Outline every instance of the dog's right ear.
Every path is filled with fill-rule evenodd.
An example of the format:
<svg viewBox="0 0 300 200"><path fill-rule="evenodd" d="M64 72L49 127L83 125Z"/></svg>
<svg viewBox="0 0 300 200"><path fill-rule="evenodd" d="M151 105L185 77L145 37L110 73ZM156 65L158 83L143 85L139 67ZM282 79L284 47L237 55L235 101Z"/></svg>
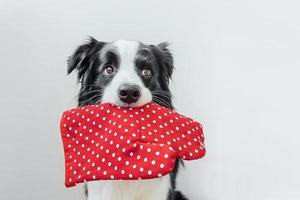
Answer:
<svg viewBox="0 0 300 200"><path fill-rule="evenodd" d="M98 41L92 37L90 37L87 43L80 45L75 51L68 59L68 64L67 73L70 74L75 68L78 72L78 80L82 80L85 74L91 66L91 60L93 55L95 55L95 52L100 49L105 44L103 43Z"/></svg>

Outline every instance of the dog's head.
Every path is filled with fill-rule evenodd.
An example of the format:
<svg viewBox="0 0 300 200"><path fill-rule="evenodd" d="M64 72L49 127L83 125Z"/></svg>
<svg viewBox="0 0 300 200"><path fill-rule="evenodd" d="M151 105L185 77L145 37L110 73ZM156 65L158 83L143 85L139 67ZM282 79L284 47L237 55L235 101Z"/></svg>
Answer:
<svg viewBox="0 0 300 200"><path fill-rule="evenodd" d="M169 108L172 108L171 96L168 84L173 71L173 59L171 54L167 47L167 43L162 43L156 46L152 45L146 45L140 42L134 41L127 41L121 40L109 43L100 42L91 37L88 42L78 47L74 53L68 60L68 74L76 69L78 73L78 80L81 85L78 101L80 105L84 105L102 103L109 103L120 106L127 106L134 107L141 106L152 101Z"/></svg>

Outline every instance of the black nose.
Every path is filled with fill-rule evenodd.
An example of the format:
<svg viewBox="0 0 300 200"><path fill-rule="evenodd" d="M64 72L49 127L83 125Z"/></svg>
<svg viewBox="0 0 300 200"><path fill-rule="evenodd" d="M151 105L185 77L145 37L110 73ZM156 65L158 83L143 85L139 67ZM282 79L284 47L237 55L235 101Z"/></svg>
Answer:
<svg viewBox="0 0 300 200"><path fill-rule="evenodd" d="M128 104L137 102L141 94L140 87L136 85L130 84L124 84L119 87L119 96L120 100Z"/></svg>

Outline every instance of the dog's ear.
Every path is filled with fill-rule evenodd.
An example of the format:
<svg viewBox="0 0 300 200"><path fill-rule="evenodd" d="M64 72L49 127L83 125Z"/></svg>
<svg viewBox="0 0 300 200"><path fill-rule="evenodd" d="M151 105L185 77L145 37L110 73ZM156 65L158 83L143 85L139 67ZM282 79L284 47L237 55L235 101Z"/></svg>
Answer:
<svg viewBox="0 0 300 200"><path fill-rule="evenodd" d="M96 51L101 49L104 44L104 43L98 41L92 37L90 37L86 43L79 46L75 51L68 59L68 64L67 73L70 74L75 68L78 72L78 80L80 81L91 66L92 56L96 54L95 53Z"/></svg>
<svg viewBox="0 0 300 200"><path fill-rule="evenodd" d="M157 45L158 46L150 45L150 47L151 47L155 57L156 57L157 63L159 67L160 73L160 83L161 87L165 90L169 90L168 87L169 79L170 81L174 68L173 61L173 57L168 47L168 43L166 42L164 42Z"/></svg>
<svg viewBox="0 0 300 200"><path fill-rule="evenodd" d="M170 45L166 42L164 42L157 45L157 48L159 48L163 56L162 57L163 74L165 75L168 80L171 78L174 68L173 62L173 58L172 54L169 49L168 46Z"/></svg>

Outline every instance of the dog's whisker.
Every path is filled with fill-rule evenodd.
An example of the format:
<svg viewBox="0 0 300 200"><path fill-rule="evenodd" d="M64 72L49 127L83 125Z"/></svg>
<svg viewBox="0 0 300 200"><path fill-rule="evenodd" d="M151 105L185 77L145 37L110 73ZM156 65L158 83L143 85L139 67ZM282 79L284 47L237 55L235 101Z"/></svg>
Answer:
<svg viewBox="0 0 300 200"><path fill-rule="evenodd" d="M93 90L86 90L88 91L84 90L81 90L78 95L80 95L84 93L91 93L96 91L100 91L103 89L101 88L97 88Z"/></svg>
<svg viewBox="0 0 300 200"><path fill-rule="evenodd" d="M99 98L99 99L104 95L102 94L99 94L95 95L85 100L81 101L80 100L80 105L85 105L94 103L92 101L96 99L94 98Z"/></svg>
<svg viewBox="0 0 300 200"><path fill-rule="evenodd" d="M167 95L171 95L170 92L165 91L161 90L155 90L151 92L157 93L166 94Z"/></svg>
<svg viewBox="0 0 300 200"><path fill-rule="evenodd" d="M81 98L82 98L93 93L97 93L96 92L100 93L103 91L100 89L94 89L96 90L85 91L83 90L78 93L80 94L77 94L74 98L80 97Z"/></svg>
<svg viewBox="0 0 300 200"><path fill-rule="evenodd" d="M151 93L155 95L157 95L167 98L171 98L172 95L169 93L162 91L152 91Z"/></svg>
<svg viewBox="0 0 300 200"><path fill-rule="evenodd" d="M171 94L169 92L161 90L154 90L153 92L163 93L167 94Z"/></svg>
<svg viewBox="0 0 300 200"><path fill-rule="evenodd" d="M163 98L170 99L171 97L166 95L160 94L152 93L152 95L158 96Z"/></svg>
<svg viewBox="0 0 300 200"><path fill-rule="evenodd" d="M168 98L164 99L166 98L162 98L165 96L159 96L155 94L152 94L152 96L157 98L167 103L167 104L171 104L166 100L168 99L170 98Z"/></svg>
<svg viewBox="0 0 300 200"><path fill-rule="evenodd" d="M153 99L153 103L154 102L158 104L167 108L168 108L170 107L163 102L157 99Z"/></svg>
<svg viewBox="0 0 300 200"><path fill-rule="evenodd" d="M171 108L171 104L166 101L162 99L159 100L161 101L169 108Z"/></svg>
<svg viewBox="0 0 300 200"><path fill-rule="evenodd" d="M97 104L93 102L93 99L89 99L91 100L88 100L81 102L79 106L88 105ZM96 98L96 96L93 97ZM95 100L95 99L94 98L94 100Z"/></svg>
<svg viewBox="0 0 300 200"><path fill-rule="evenodd" d="M157 101L157 103L164 105L166 107L171 108L172 107L170 103L163 99L157 96L153 95L153 100L154 102Z"/></svg>

